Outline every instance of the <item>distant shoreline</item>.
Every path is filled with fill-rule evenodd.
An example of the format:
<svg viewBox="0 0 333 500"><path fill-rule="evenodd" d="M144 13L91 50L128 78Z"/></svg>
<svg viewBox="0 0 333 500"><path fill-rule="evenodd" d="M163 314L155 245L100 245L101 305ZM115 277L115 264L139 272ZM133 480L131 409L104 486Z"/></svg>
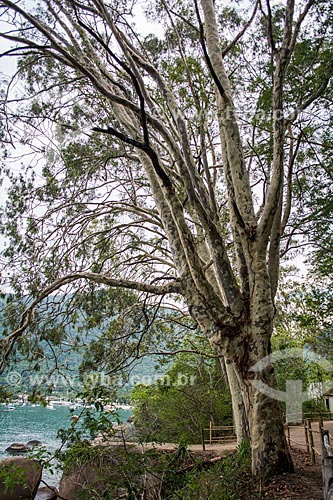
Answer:
<svg viewBox="0 0 333 500"><path fill-rule="evenodd" d="M4 403L5 402L0 403L0 412L3 411L13 410L17 408L26 406L33 407L44 407L48 408L59 407L69 407L70 409L85 408L94 408L94 403L88 405L81 400L56 400L49 399L45 404L39 403L34 403L27 401L19 399L12 399L11 401ZM103 406L106 411L120 410L119 409L126 411L132 411L133 407L131 405L114 402Z"/></svg>

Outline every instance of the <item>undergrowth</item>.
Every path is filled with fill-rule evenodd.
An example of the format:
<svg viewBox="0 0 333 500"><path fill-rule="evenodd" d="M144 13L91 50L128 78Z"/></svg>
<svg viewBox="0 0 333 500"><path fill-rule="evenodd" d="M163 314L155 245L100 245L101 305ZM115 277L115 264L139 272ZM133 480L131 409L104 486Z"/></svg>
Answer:
<svg viewBox="0 0 333 500"><path fill-rule="evenodd" d="M177 450L167 451L149 450L143 454L134 449L128 449L92 446L87 442L73 448L68 452L64 465L65 472L70 473L85 466L88 472L99 472L95 479L95 485L88 481L77 495L78 499L100 500L116 498L123 498L129 500L137 500L145 498L152 498L160 500L263 500L260 483L251 476L251 449L250 444L247 440L239 445L236 452L225 457L212 465L203 455L195 455L188 450L185 443L181 443ZM272 498L269 500L279 500L279 498Z"/></svg>
<svg viewBox="0 0 333 500"><path fill-rule="evenodd" d="M249 442L243 442L238 447L237 452L224 458L209 469L200 471L196 469L187 474L182 487L174 492L173 496L168 497L173 500L255 500L262 498L258 491L258 484L253 478L251 474L251 451Z"/></svg>

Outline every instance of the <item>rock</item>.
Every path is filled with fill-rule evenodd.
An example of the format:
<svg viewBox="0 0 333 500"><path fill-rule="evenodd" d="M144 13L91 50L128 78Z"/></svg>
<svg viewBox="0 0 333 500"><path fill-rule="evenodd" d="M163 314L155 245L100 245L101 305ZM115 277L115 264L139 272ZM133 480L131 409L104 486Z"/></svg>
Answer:
<svg viewBox="0 0 333 500"><path fill-rule="evenodd" d="M42 467L36 460L23 457L11 457L0 461L0 500L33 500L35 496L42 477Z"/></svg>
<svg viewBox="0 0 333 500"><path fill-rule="evenodd" d="M36 495L35 500L57 500L58 496L58 492L56 488L54 487L41 487L43 488L39 488Z"/></svg>
<svg viewBox="0 0 333 500"><path fill-rule="evenodd" d="M35 447L42 446L43 443L41 441L37 440L31 440L25 445L28 447L32 447L30 448Z"/></svg>
<svg viewBox="0 0 333 500"><path fill-rule="evenodd" d="M133 423L127 422L122 424L114 427L115 434L114 435L114 440L116 441L137 442L138 442L138 433L137 429Z"/></svg>
<svg viewBox="0 0 333 500"><path fill-rule="evenodd" d="M68 500L96 500L105 498L105 495L110 495L106 498L127 498L126 494L128 494L127 487L129 480L132 488L136 491L142 487L142 478L144 474L144 470L139 461L143 454L134 452L128 447L126 451L122 446L96 446L91 446L77 457L73 466L65 471L60 482L59 493L59 497Z"/></svg>
<svg viewBox="0 0 333 500"><path fill-rule="evenodd" d="M72 457L72 464L63 474L60 484L58 499L63 498L67 500L95 500L129 498L143 498L147 500L153 500L160 499L165 475L168 465L164 451L148 450L144 454L141 448L133 444L121 445L109 444L99 445L90 443L87 447L78 449ZM168 480L174 480L173 473ZM174 460L173 454L169 461Z"/></svg>
<svg viewBox="0 0 333 500"><path fill-rule="evenodd" d="M12 443L5 451L9 454L13 455L17 455L24 454L32 450L31 449L29 446L28 446L22 443Z"/></svg>

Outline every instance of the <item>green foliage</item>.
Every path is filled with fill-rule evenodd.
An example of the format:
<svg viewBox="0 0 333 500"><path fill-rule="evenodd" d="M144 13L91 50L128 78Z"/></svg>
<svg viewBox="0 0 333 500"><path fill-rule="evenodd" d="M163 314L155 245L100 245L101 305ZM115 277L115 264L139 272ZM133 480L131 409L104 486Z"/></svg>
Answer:
<svg viewBox="0 0 333 500"><path fill-rule="evenodd" d="M288 347L301 347L306 346L319 356L323 356L326 359L333 360L332 344L330 343L333 319L333 293L331 284L309 277L307 282L299 283L294 281L290 282L285 282L283 288L280 292L277 307L277 315L275 329L275 336L273 340L276 349L282 349Z"/></svg>
<svg viewBox="0 0 333 500"><path fill-rule="evenodd" d="M226 457L207 471L199 471L196 469L187 474L182 488L175 492L175 495L170 497L173 500L179 499L184 500L239 500L243 499L250 500L260 499L261 497L256 484L251 475L251 448L249 442L244 442L238 448L236 453Z"/></svg>
<svg viewBox="0 0 333 500"><path fill-rule="evenodd" d="M135 294L119 289L108 288L103 290L94 289L87 293L51 296L41 306L43 311L36 313L29 332L16 347L11 356L11 367L15 362L15 371L22 376L14 387L8 387L7 375L12 368L0 376L0 381L6 390L29 393L32 399L50 394L71 398L86 385L93 386L104 382L118 399L126 396L131 386L130 375L140 380L153 374L157 360L156 356L149 355L150 345L155 344L160 351L163 343L166 350L176 348L177 335L191 332L191 321L185 319L174 326L178 316L169 310L144 307L138 303ZM25 297L12 303L13 297L7 295L2 303L2 326L8 325L8 330L13 327L29 298ZM57 317L51 321L47 320L53 315ZM165 368L159 368L160 373L164 373ZM9 306L5 303L8 298Z"/></svg>
<svg viewBox="0 0 333 500"><path fill-rule="evenodd" d="M8 400L12 397L13 393L6 387L2 385L0 385L0 402L3 402Z"/></svg>
<svg viewBox="0 0 333 500"><path fill-rule="evenodd" d="M144 474L145 468L141 453L130 448L114 447L92 445L86 441L76 443L66 452L64 462L64 471L65 475L84 471L80 481L86 480L83 488L78 488L77 495L80 500L98 500L115 498L122 493L127 492L126 499L133 500L139 498L143 490L143 484L140 480Z"/></svg>
<svg viewBox="0 0 333 500"><path fill-rule="evenodd" d="M6 464L7 463L1 465L0 472L0 478L3 482L5 489L5 493L12 494L15 489L18 485L21 487L25 487L27 483L27 472L24 467L12 463Z"/></svg>
<svg viewBox="0 0 333 500"><path fill-rule="evenodd" d="M232 414L230 396L225 383L222 378L221 373L217 370L214 362L196 358L192 356L183 354L172 365L164 377L156 383L151 385L138 385L132 390L131 402L134 406L135 422L140 431L143 441L197 443L201 442L201 428L209 426L209 421L222 425L232 425Z"/></svg>
<svg viewBox="0 0 333 500"><path fill-rule="evenodd" d="M70 425L67 429L59 429L58 436L64 445L65 442L67 446L76 446L88 439L93 440L98 436L109 438L114 436L114 428L115 420L119 425L120 421L117 411L106 411L105 406L113 401L115 395L109 389L104 386L96 386L92 388L88 388L77 395L84 402L78 415L73 413ZM61 450L56 453L59 458L64 459Z"/></svg>
<svg viewBox="0 0 333 500"><path fill-rule="evenodd" d="M187 500L238 500L242 499L251 500L259 499L260 495L256 492L258 487L251 475L251 449L249 441L245 441L238 447L236 452L224 458L213 466L206 458L197 455L188 451L185 445L181 445L174 451L149 450L142 454L131 448L99 446L93 446L87 442L78 443L67 451L64 460L64 469L66 474L71 474L77 470L84 470L86 475L92 478L84 491L80 492L83 499L90 498L95 500L103 498L106 491L111 495L116 487L125 489L128 495L126 498L134 500L142 495L165 500L174 500L178 499Z"/></svg>
<svg viewBox="0 0 333 500"><path fill-rule="evenodd" d="M303 384L303 391L310 389L319 388L318 396L303 404L303 412L317 414L321 411L327 411L324 402L320 395L320 387L323 383L324 391L333 384L332 371L328 369L333 364L332 335L332 294L329 287L318 288L318 283L312 280L305 283L291 282L285 282L283 288L279 293L279 299L277 303L277 313L274 334L272 338L272 351L279 351L287 349L298 349L298 355L277 361L274 364L278 388L284 392L286 380L301 380Z"/></svg>

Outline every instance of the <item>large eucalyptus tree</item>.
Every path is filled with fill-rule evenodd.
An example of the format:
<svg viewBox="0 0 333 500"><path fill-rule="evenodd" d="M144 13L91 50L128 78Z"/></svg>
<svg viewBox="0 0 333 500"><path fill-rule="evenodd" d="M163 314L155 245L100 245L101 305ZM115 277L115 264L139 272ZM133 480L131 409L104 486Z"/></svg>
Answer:
<svg viewBox="0 0 333 500"><path fill-rule="evenodd" d="M180 297L198 326L226 364L239 436L245 435L248 422L252 448L254 473L292 470L278 403L257 390L258 381L274 387L274 369L270 366L257 373L250 368L271 352L270 342L275 311L274 300L278 285L281 238L287 229L292 206L294 172L303 143L303 126L309 116L325 114L325 93L329 87L332 68L329 2L312 0L296 2L292 0L274 6L259 1L247 12L248 2L223 5L223 1L153 2L150 9L165 22L160 37L141 37L129 20L133 4L125 0L110 2L99 0L44 0L35 3L1 1L1 16L6 22L2 37L14 45L4 55L20 56L17 72L5 97L4 135L11 144L19 137L37 155L44 149L44 167L36 170L36 178L13 177L3 228L11 242L5 252L6 270L10 284L33 298L23 313L19 325L1 339L3 363L34 321L34 312L46 297L58 290L72 293L85 284L134 290L147 301L159 297ZM29 105L17 107L10 87L19 79ZM312 36L315 48L312 59L307 56L306 44ZM255 114L238 113L238 106L250 105Z"/></svg>

